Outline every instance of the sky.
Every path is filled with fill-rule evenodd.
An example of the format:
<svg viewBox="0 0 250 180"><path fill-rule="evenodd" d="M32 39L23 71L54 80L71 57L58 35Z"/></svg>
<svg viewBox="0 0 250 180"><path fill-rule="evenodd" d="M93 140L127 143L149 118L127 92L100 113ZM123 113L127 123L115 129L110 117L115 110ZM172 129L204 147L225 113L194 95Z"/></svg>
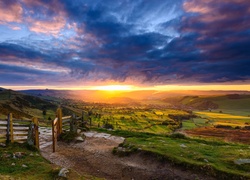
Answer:
<svg viewBox="0 0 250 180"><path fill-rule="evenodd" d="M175 89L196 88L213 90L215 89L250 90L250 0L244 0L118 0L0 0L0 86L15 89L49 88L60 89L94 89L98 86L105 87L111 85L115 89L123 88L153 89Z"/></svg>

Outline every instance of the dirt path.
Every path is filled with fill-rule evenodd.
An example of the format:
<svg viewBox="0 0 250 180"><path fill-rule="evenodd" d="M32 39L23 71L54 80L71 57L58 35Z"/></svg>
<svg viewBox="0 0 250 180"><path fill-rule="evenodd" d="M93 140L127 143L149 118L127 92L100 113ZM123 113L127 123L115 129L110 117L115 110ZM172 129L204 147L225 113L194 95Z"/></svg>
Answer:
<svg viewBox="0 0 250 180"><path fill-rule="evenodd" d="M80 143L67 144L62 142L58 142L57 150L54 154L52 151L51 142L49 142L48 134L49 130L45 131L45 138L42 132L40 135L43 140L39 143L42 144L41 152L44 157L53 163L62 167L69 168L73 169L80 174L85 175L91 175L97 177L108 179L133 179L138 180L161 179L214 179L209 177L204 177L204 175L195 173L187 170L174 167L167 163L161 163L152 157L149 157L139 153L130 156L124 157L119 157L112 154L112 149L120 143L124 141L124 138L112 136L108 134L92 132L85 133L86 137L85 141Z"/></svg>

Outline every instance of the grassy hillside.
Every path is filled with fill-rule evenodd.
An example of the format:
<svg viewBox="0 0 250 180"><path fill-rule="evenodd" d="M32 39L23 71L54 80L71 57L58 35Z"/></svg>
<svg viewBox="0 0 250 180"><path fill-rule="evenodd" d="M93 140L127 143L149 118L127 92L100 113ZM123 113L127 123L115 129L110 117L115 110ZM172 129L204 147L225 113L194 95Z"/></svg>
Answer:
<svg viewBox="0 0 250 180"><path fill-rule="evenodd" d="M179 167L187 169L191 169L203 172L205 174L216 177L216 179L249 179L250 177L249 171L250 165L249 163L245 163L244 159L249 159L250 153L248 144L227 143L220 140L195 138L190 138L178 133L165 136L153 134L117 130L115 131L108 131L108 133L121 136L126 137L125 143L119 145L123 148L121 153L118 148L114 148L114 153L122 155L131 153L135 152L144 153L145 155L152 156L163 162L165 161ZM104 130L99 129L102 133Z"/></svg>
<svg viewBox="0 0 250 180"><path fill-rule="evenodd" d="M164 101L169 103L176 107L189 109L200 110L209 110L228 111L226 112L237 114L237 112L242 114L243 115L250 115L250 95L238 94L229 94L231 95L209 96L185 96L177 97L165 98Z"/></svg>
<svg viewBox="0 0 250 180"><path fill-rule="evenodd" d="M6 147L0 147L0 179L52 179L50 180L55 179L59 171L59 169L54 169L52 165L46 160L42 157L38 151L34 150L30 150L27 145L23 144L13 144ZM15 158L13 157L14 155L15 153Z"/></svg>
<svg viewBox="0 0 250 180"><path fill-rule="evenodd" d="M49 117L54 118L55 116L55 111L58 106L57 104L47 101L37 97L23 94L15 91L9 90L1 90L0 93L0 116L3 117L7 115L9 113L13 113L13 117L16 118L28 118L37 117L43 119L48 119Z"/></svg>

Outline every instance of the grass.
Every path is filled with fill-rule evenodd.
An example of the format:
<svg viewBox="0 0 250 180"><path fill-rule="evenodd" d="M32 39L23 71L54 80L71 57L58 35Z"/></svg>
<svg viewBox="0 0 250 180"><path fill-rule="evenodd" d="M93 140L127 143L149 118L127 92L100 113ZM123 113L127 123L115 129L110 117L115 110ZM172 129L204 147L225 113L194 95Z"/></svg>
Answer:
<svg viewBox="0 0 250 180"><path fill-rule="evenodd" d="M46 160L42 157L38 151L28 147L26 144L19 144L15 143L5 147L1 147L0 150L0 178L3 177L10 177L18 179L54 179L57 174L59 170L60 169L53 169L52 165ZM17 153L15 152L20 152L24 153L24 156L20 158L13 158L13 153ZM26 165L28 167L22 167L22 165Z"/></svg>
<svg viewBox="0 0 250 180"><path fill-rule="evenodd" d="M112 133L110 134L126 137L126 141L127 146L134 146L141 149L143 152L147 152L152 155L154 155L162 160L166 160L169 161L175 165L198 170L203 170L204 172L219 178L226 179L224 178L237 179L241 178L246 179L250 178L249 168L250 170L250 164L237 165L233 162L238 159L249 159L250 156L249 145L240 144L232 143L228 143L221 141L217 140L213 140L184 137L179 135L166 136L147 133L132 132L116 130L117 131L108 131L99 129L98 131Z"/></svg>
<svg viewBox="0 0 250 180"><path fill-rule="evenodd" d="M192 129L197 127L193 121L191 120L185 120L187 121L183 121L182 124L182 130L185 130Z"/></svg>
<svg viewBox="0 0 250 180"><path fill-rule="evenodd" d="M106 122L113 125L114 129L124 130L131 131L144 132L160 134L164 134L171 133L173 130L173 126L169 125L162 125L163 121L168 121L172 120L167 116L170 114L178 115L189 114L186 112L181 110L167 109L163 110L155 109L150 109L136 108L132 109L120 108L122 109L112 107L110 108L106 107L101 109L103 110L97 109L96 108L94 113L101 113L102 115L101 117L97 117L94 115L92 115L92 125L96 127L99 126L97 125L102 126ZM87 119L87 117L84 118Z"/></svg>
<svg viewBox="0 0 250 180"><path fill-rule="evenodd" d="M215 112L200 111L195 113L200 116L204 119L210 120L210 121L213 125L217 125L219 124L224 125L228 125L233 127L240 126L245 126L247 122L248 123L250 124L250 117L239 115L227 114L223 112L222 113L216 112Z"/></svg>
<svg viewBox="0 0 250 180"><path fill-rule="evenodd" d="M33 147L29 146L26 144L21 144L15 143L5 147L0 147L0 179L9 179L32 180L45 180L66 179L66 178L58 178L58 174L61 168L58 166L52 164L41 156L41 154ZM67 173L67 180L68 179L81 180L89 179L90 180L100 180L103 178L98 178L87 174L81 175L69 168L69 173ZM16 152L20 152L24 153L24 156L20 158L13 158L13 153L18 153ZM28 167L22 167L22 165L26 165Z"/></svg>

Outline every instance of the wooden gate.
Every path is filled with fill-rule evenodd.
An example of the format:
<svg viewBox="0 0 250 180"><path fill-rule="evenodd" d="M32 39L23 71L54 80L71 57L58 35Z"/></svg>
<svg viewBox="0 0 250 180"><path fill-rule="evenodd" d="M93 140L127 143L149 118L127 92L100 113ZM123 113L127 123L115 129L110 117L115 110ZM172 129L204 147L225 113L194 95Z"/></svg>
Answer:
<svg viewBox="0 0 250 180"><path fill-rule="evenodd" d="M56 150L56 146L58 137L59 137L62 132L62 109L60 108L58 108L56 112L56 117L52 122L52 134L53 148L53 152L57 151Z"/></svg>
<svg viewBox="0 0 250 180"><path fill-rule="evenodd" d="M53 152L57 151L56 150L56 146L58 134L58 127L59 123L58 118L55 118L52 122L52 134L53 148Z"/></svg>
<svg viewBox="0 0 250 180"><path fill-rule="evenodd" d="M65 132L69 131L75 133L77 133L77 128L78 128L80 123L77 121L81 121L82 123L82 117L77 117L73 114L72 116L68 116L62 117L62 112L61 108L58 108L56 113L56 117L52 122L52 130L53 152L57 151L56 150L57 142L59 137L62 133L63 131ZM84 125L84 123L81 124Z"/></svg>

